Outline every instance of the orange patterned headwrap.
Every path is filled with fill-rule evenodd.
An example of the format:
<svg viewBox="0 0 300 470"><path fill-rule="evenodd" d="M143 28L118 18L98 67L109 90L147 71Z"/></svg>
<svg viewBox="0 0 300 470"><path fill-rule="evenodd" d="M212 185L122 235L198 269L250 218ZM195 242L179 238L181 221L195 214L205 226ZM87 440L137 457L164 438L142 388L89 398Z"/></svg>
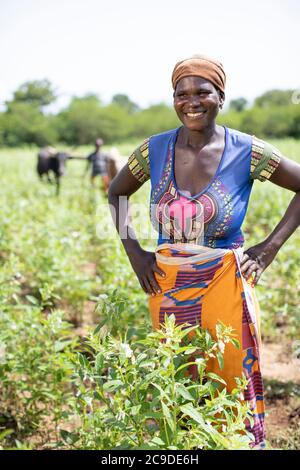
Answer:
<svg viewBox="0 0 300 470"><path fill-rule="evenodd" d="M210 57L203 55L195 55L194 57L188 58L177 63L174 68L172 75L172 81L173 89L175 90L177 84L180 79L187 76L198 76L206 79L213 83L218 89L225 93L226 76L224 71L223 66L220 62Z"/></svg>

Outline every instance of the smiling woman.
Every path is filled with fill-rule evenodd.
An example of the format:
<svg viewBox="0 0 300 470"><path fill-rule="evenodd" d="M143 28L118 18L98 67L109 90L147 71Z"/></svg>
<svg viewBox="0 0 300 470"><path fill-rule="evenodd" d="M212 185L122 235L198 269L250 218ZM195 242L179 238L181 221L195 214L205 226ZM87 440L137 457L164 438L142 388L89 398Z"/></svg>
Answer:
<svg viewBox="0 0 300 470"><path fill-rule="evenodd" d="M256 137L216 124L215 120L225 100L225 73L221 62L205 56L196 56L175 64L172 76L174 107L183 126L146 139L131 155L128 162L110 185L109 201L116 214L115 224L119 233L126 234L121 237L126 252L143 289L149 294L149 306L153 327L157 330L168 315L175 314L177 324L188 323L206 329L216 338L216 325L220 321L233 327L241 346L240 350L228 344L224 354L224 366L221 371L216 360L210 360L208 369L224 378L229 392L236 386L235 378L246 375L248 383L243 399L249 403L253 422L245 421L245 427L253 436L252 447L261 449L265 448L264 393L260 365L260 333L259 308L254 288L262 273L272 261L283 244L300 224L300 165L282 156L278 150ZM241 228L247 209L254 180L269 181L296 193L283 218L266 240L244 251L244 236ZM151 180L150 212L153 225L158 232L158 242L155 253L142 250L129 223L128 204L124 211L120 211L119 196L130 197L147 179ZM191 367L189 372L197 379L197 371Z"/></svg>

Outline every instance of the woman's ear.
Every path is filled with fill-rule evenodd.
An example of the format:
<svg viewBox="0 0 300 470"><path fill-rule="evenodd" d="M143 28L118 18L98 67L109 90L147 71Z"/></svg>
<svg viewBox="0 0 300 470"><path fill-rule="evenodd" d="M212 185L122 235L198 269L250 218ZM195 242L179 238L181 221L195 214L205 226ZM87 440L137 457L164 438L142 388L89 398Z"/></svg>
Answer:
<svg viewBox="0 0 300 470"><path fill-rule="evenodd" d="M225 94L221 91L219 89L219 108L222 109L225 101Z"/></svg>

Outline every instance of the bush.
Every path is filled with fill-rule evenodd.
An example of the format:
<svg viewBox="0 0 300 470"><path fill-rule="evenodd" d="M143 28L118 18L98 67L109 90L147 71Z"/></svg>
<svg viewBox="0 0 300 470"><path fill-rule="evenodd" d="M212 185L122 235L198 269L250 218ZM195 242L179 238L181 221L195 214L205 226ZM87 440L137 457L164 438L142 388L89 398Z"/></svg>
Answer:
<svg viewBox="0 0 300 470"><path fill-rule="evenodd" d="M63 311L53 311L46 319L39 308L28 305L19 305L15 311L14 315L2 312L0 319L0 380L2 384L0 394L0 422L4 427L9 439L18 436L27 435L35 432L46 417L51 418L50 432L56 429L68 407L68 398L71 393L70 380L72 368L68 360L68 352L75 347L76 340L71 338L70 325L63 320Z"/></svg>
<svg viewBox="0 0 300 470"><path fill-rule="evenodd" d="M231 342L238 346L231 329L221 324L216 327L217 341L213 340L208 331L185 325L175 325L175 318L172 314L166 321L164 328L156 332L149 333L146 338L128 342L126 336L115 338L108 331L106 325L100 326L91 334L87 343L85 354L79 353L74 365L76 372L75 385L77 389L76 397L73 401L73 417L77 416L78 427L72 432L63 430L61 434L66 443L78 449L196 449L209 450L232 449L248 449L253 436L245 430L244 420L249 416L248 404L240 399L247 382L245 377L236 379L237 387L229 394L226 389L226 384L222 378L205 370L208 359L216 356L222 368L222 348L225 343ZM196 365L200 380L192 380L188 370L191 365ZM196 332L192 340L187 340L191 331Z"/></svg>

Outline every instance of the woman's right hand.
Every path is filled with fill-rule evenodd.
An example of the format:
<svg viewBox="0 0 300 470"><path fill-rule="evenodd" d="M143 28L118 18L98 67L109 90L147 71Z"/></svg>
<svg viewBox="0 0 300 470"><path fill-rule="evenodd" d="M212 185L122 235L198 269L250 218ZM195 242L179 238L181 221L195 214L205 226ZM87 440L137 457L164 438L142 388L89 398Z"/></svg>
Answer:
<svg viewBox="0 0 300 470"><path fill-rule="evenodd" d="M166 274L158 266L156 260L155 253L143 250L144 249L138 249L128 256L131 263L132 267L136 274L141 286L146 293L153 296L161 293L161 289L155 277L154 272L165 278Z"/></svg>

